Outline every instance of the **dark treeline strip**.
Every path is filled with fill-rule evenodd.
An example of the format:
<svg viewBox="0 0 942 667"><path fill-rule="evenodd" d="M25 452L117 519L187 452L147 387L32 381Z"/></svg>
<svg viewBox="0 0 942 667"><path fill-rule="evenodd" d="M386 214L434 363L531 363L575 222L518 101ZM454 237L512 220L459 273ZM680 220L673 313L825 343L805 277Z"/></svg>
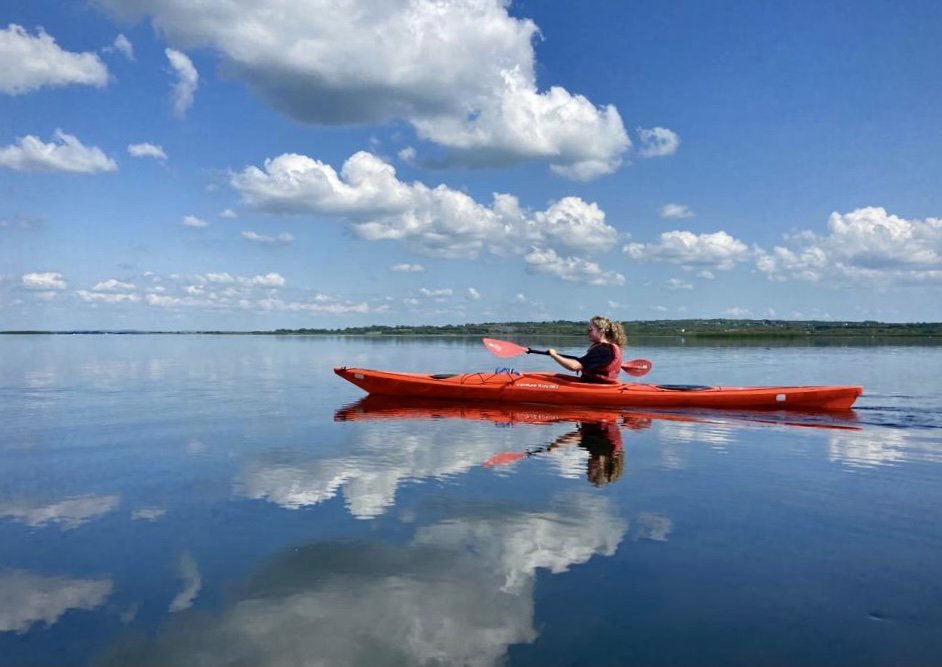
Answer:
<svg viewBox="0 0 942 667"><path fill-rule="evenodd" d="M629 335L644 336L725 337L766 337L851 336L882 337L909 336L919 337L942 336L942 323L884 323L872 321L858 322L755 320L734 320L726 319L690 320L624 321L623 325ZM584 336L586 323L582 321L557 320L545 322L513 322L431 326L416 326L412 325L349 327L342 329L279 329L272 333L287 335L427 335L498 336Z"/></svg>
<svg viewBox="0 0 942 667"><path fill-rule="evenodd" d="M740 320L736 319L692 319L676 320L623 321L628 336L674 336L712 338L790 338L813 337L862 337L881 338L904 337L942 337L942 323L898 323L835 321ZM152 334L175 335L338 335L363 336L487 336L491 337L584 336L586 323L582 321L557 320L540 322L493 322L452 325L406 325L384 326L377 325L334 329L319 328L279 329L271 331L223 331L209 330L173 331L107 330L41 331L37 330L0 331L0 334L118 335Z"/></svg>

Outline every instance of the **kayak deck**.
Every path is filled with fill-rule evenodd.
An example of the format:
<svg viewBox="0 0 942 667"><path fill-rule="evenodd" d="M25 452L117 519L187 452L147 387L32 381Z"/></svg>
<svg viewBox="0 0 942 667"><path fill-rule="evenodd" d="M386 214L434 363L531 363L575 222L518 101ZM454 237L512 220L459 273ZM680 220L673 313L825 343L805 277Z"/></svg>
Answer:
<svg viewBox="0 0 942 667"><path fill-rule="evenodd" d="M510 371L434 375L339 367L334 369L335 373L372 395L503 402L593 406L670 408L685 407L730 409L821 410L849 410L863 390L860 386L728 387L691 385L663 385L636 383L602 384L585 383L575 376L547 373L518 373Z"/></svg>

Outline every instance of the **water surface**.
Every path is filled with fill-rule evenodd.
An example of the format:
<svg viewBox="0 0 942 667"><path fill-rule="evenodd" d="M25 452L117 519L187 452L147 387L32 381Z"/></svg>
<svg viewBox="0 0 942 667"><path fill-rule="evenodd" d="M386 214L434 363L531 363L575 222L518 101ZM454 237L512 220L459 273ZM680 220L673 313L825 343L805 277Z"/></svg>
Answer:
<svg viewBox="0 0 942 667"><path fill-rule="evenodd" d="M935 346L638 345L630 353L653 360L652 382L699 384L864 384L865 392L852 414L824 415L611 411L370 401L329 371L334 364L442 373L510 365L488 356L477 340L391 340L229 336L2 336L0 351L0 665L131 664L373 665L377 664L918 665L942 663L942 479L942 348ZM510 359L517 370L552 369L546 357ZM553 341L576 353L580 341Z"/></svg>

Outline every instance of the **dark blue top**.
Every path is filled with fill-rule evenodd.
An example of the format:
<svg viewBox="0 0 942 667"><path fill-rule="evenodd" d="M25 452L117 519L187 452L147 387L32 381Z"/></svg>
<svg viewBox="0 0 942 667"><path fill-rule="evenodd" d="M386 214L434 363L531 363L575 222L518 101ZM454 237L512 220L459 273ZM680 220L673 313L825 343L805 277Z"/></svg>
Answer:
<svg viewBox="0 0 942 667"><path fill-rule="evenodd" d="M595 344L587 350L586 354L578 359L584 370L592 371L606 368L612 362L614 355L612 348L608 345L600 344Z"/></svg>

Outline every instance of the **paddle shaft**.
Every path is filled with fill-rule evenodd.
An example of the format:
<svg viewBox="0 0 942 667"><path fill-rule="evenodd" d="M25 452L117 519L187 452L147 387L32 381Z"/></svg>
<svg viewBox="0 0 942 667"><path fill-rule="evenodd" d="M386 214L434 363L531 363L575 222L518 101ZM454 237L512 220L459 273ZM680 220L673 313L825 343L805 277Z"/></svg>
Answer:
<svg viewBox="0 0 942 667"><path fill-rule="evenodd" d="M534 354L549 355L549 350L539 350L531 348L527 348L526 352L529 354ZM578 361L579 357L575 356L556 353L561 357Z"/></svg>

